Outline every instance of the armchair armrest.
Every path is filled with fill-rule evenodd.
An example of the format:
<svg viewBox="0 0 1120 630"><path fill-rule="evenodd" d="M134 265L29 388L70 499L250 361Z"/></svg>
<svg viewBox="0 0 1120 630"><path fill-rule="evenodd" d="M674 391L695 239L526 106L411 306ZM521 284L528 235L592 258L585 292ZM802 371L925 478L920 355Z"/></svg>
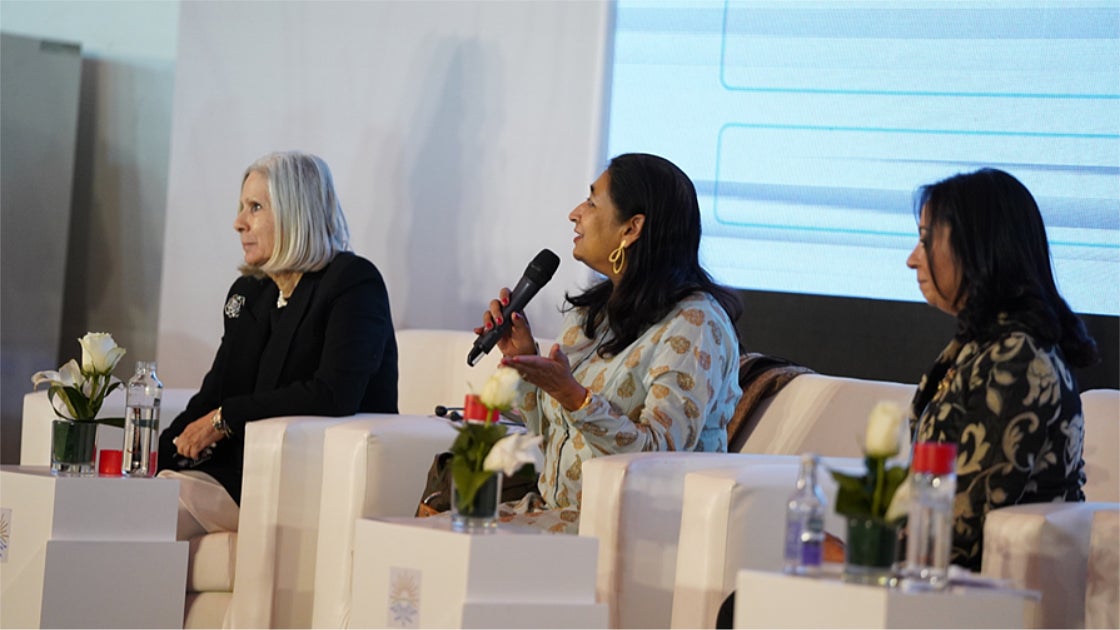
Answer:
<svg viewBox="0 0 1120 630"><path fill-rule="evenodd" d="M600 543L597 582L599 601L607 603L610 610L610 628L669 628L681 522L683 489L686 474L693 471L747 466L754 462L798 462L797 457L683 452L656 452L613 455L595 458L584 463L582 468L583 488L579 535L597 537Z"/></svg>
<svg viewBox="0 0 1120 630"><path fill-rule="evenodd" d="M247 423L242 495L236 551L236 572L231 600L225 619L225 628L310 627L319 519L324 434L329 427L353 420L353 416L339 418L300 416L268 419Z"/></svg>
<svg viewBox="0 0 1120 630"><path fill-rule="evenodd" d="M781 571L783 564L785 506L795 486L799 471L797 458L760 457L741 466L693 472L685 475L680 532L672 604L672 628L713 628L721 603L734 588L739 569ZM846 537L846 520L834 512L836 484L825 469L818 473L818 481L829 502L825 523L825 530L842 539ZM823 458L822 463L826 468L858 473L864 469L863 460L854 458Z"/></svg>
<svg viewBox="0 0 1120 630"><path fill-rule="evenodd" d="M1085 606L1085 619L1087 628L1120 628L1120 503L1096 511L1092 519Z"/></svg>
<svg viewBox="0 0 1120 630"><path fill-rule="evenodd" d="M323 470L317 561L314 571L315 591L311 628L348 628L351 605L351 584L355 522L359 519L382 516L413 516L425 486L427 473L437 453L448 450L456 435L454 428L445 420L428 416L371 415L329 428L323 448L325 462Z"/></svg>
<svg viewBox="0 0 1120 630"><path fill-rule="evenodd" d="M1011 506L990 511L985 520L982 575L1013 580L1016 586L1039 591L1042 597L1038 606L1028 610L1025 623L1030 628L1085 627L1086 580L1091 527L1094 513L1100 510L1116 509L1116 504L1100 503L1045 503Z"/></svg>

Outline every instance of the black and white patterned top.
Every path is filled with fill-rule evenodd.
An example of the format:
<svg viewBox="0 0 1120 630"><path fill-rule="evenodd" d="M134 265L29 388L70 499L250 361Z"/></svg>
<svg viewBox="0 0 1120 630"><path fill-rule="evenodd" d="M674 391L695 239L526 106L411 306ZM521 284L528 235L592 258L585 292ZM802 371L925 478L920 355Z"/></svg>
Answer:
<svg viewBox="0 0 1120 630"><path fill-rule="evenodd" d="M1001 315L999 331L994 340L982 343L954 338L921 381L911 407L910 427L915 441L957 442L958 450L952 562L978 572L981 563L984 518L990 510L1009 505L1046 502L1084 501L1083 418L1077 384L1057 346L1043 346L1023 327Z"/></svg>

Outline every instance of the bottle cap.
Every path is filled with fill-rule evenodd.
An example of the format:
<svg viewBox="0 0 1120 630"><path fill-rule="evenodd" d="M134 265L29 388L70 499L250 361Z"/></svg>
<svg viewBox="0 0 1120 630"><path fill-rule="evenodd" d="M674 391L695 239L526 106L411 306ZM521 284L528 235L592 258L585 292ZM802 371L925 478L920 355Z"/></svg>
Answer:
<svg viewBox="0 0 1120 630"><path fill-rule="evenodd" d="M953 443L920 442L915 445L911 463L911 471L915 473L922 473L940 475L948 474L955 471L955 462L957 454L957 445Z"/></svg>
<svg viewBox="0 0 1120 630"><path fill-rule="evenodd" d="M498 410L487 408L481 401L479 396L473 394L469 394L465 397L463 417L465 421L484 422L496 422L498 418Z"/></svg>

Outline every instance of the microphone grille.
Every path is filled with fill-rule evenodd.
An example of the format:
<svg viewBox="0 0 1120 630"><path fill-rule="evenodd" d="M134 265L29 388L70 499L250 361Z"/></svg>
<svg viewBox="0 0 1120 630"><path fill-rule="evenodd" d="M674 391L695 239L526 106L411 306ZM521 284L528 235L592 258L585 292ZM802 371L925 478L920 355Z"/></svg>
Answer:
<svg viewBox="0 0 1120 630"><path fill-rule="evenodd" d="M551 280L560 263L559 257L553 252L547 248L540 251L529 264L525 272L525 276L532 280L538 285L542 285Z"/></svg>

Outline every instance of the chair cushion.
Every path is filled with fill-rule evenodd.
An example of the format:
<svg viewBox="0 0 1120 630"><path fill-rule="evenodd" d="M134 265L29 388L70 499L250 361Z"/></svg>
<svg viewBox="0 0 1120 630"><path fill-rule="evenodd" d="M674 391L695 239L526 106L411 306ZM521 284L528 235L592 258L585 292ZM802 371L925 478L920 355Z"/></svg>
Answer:
<svg viewBox="0 0 1120 630"><path fill-rule="evenodd" d="M232 592L235 573L237 532L214 532L192 538L189 542L187 592Z"/></svg>
<svg viewBox="0 0 1120 630"><path fill-rule="evenodd" d="M1086 628L1120 628L1120 506L1114 505L1109 509L1103 509L1094 513L1092 521L1086 590L1085 613Z"/></svg>

